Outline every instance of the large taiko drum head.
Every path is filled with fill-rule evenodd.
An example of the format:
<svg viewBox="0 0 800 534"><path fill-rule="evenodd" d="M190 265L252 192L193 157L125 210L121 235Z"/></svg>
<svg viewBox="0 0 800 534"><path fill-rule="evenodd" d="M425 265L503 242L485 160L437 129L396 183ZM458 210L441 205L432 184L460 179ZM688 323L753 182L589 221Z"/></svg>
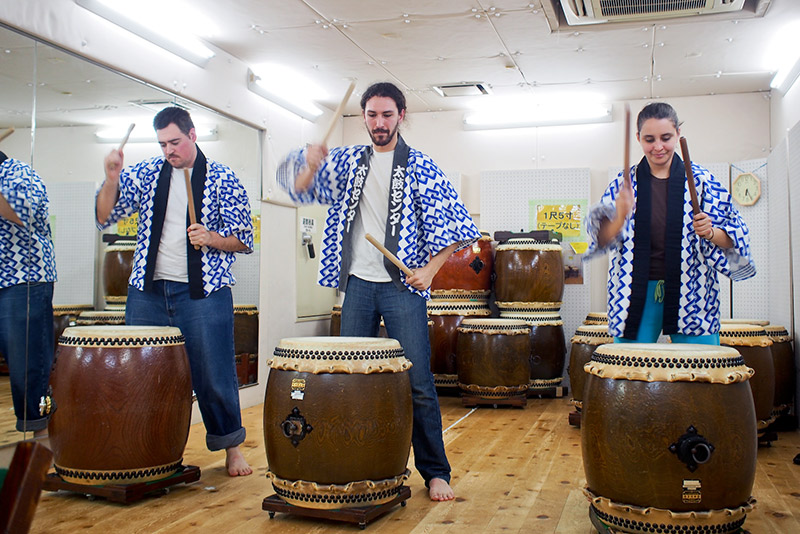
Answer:
<svg viewBox="0 0 800 534"><path fill-rule="evenodd" d="M474 294L479 297L486 298L491 289L491 277L493 270L493 254L491 238L484 236L471 245L453 253L442 266L433 279L431 287L432 294L436 294L441 291L456 290Z"/></svg>
<svg viewBox="0 0 800 534"><path fill-rule="evenodd" d="M794 399L796 384L796 368L792 346L792 340L785 326L771 325L764 328L773 343L771 347L775 372L775 407L779 413L784 413L790 410Z"/></svg>
<svg viewBox="0 0 800 534"><path fill-rule="evenodd" d="M755 374L749 381L755 405L755 411L758 422L758 427L761 432L774 421L775 417L773 411L775 392L775 371L771 347L772 341L763 326L741 323L727 323L722 325L719 332L721 345L732 347L740 353L746 365L754 369Z"/></svg>
<svg viewBox="0 0 800 534"><path fill-rule="evenodd" d="M427 302L427 312L432 324L430 331L431 355L431 370L434 375L434 382L437 387L454 388L458 387L456 351L457 347L458 327L465 318L489 317L492 313L487 301L483 300L473 301L468 300L450 301L432 299Z"/></svg>
<svg viewBox="0 0 800 534"><path fill-rule="evenodd" d="M105 248L102 270L104 292L107 309L124 309L126 303L129 279L131 274L136 243L131 242L111 245Z"/></svg>
<svg viewBox="0 0 800 534"><path fill-rule="evenodd" d="M182 334L178 328L143 326L87 326L66 328L59 341L58 356L51 376L52 398L56 408L49 421L49 436L57 474L67 482L89 485L128 484L158 480L174 474L180 467L189 432L192 398L190 371Z"/></svg>
<svg viewBox="0 0 800 534"><path fill-rule="evenodd" d="M497 246L494 265L496 274L495 291L497 302L562 302L564 287L564 268L561 244L553 242L544 242L528 239L510 239L505 243Z"/></svg>
<svg viewBox="0 0 800 534"><path fill-rule="evenodd" d="M410 383L407 371L411 366L397 340L384 338L331 337L284 338L275 349L274 356L268 363L271 368L266 389L263 424L270 478L277 495L288 503L307 508L333 509L370 506L390 501L397 495L409 473L406 467L410 450L412 426L412 405Z"/></svg>
<svg viewBox="0 0 800 534"><path fill-rule="evenodd" d="M583 396L587 375L584 369L585 364L590 361L592 355L598 346L605 344L613 343L613 337L609 334L607 325L597 324L585 324L578 327L571 339L571 345L568 369L573 396L572 403L579 412L583 408Z"/></svg>
<svg viewBox="0 0 800 534"><path fill-rule="evenodd" d="M689 532L737 533L752 507L751 493L755 476L757 443L755 414L748 380L754 375L737 351L728 347L682 344L607 344L598 346L585 368L588 374L582 417L582 452L592 515L616 532L638 533L661 532L678 533Z"/></svg>

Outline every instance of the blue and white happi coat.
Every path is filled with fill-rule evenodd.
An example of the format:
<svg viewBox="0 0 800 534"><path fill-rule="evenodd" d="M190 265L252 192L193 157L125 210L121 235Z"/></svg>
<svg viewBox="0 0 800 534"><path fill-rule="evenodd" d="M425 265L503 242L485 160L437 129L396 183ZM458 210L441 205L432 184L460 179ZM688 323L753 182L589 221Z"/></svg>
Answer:
<svg viewBox="0 0 800 534"><path fill-rule="evenodd" d="M402 213L398 247L396 254L399 260L413 270L428 264L430 258L456 242L459 250L480 238L480 233L451 183L430 157L410 147L402 193ZM347 213L357 176L363 179L365 172L357 172L362 155L369 148L366 144L333 148L317 170L310 188L305 193L297 193L294 188L295 177L305 165L306 148L291 152L277 170L277 180L280 186L287 191L295 202L305 204L317 202L331 205L328 211L323 239L318 282L321 286L339 288L342 249ZM430 297L430 290L419 291L405 283L405 275L401 274L401 280L407 289L426 298Z"/></svg>
<svg viewBox="0 0 800 534"><path fill-rule="evenodd" d="M680 307L678 313L678 331L685 335L706 335L718 333L720 325L718 272L736 281L755 276L755 266L751 257L748 228L733 203L730 194L708 170L696 164L691 164L701 211L709 214L713 226L724 230L733 241L733 248L723 249L696 235L693 228L693 211L688 186L684 191L681 251ZM607 219L613 219L616 214L615 204L617 195L623 183L623 176L621 172L609 185L599 203L591 207L586 218L586 225L590 243L585 259L604 253L610 253L610 263L608 285L608 303L609 333L616 337L623 337L630 306L632 286L635 225L634 214L629 216L619 234L603 248L599 248L597 239L601 223ZM636 164L630 171L635 201L637 197Z"/></svg>
<svg viewBox="0 0 800 534"><path fill-rule="evenodd" d="M22 227L0 216L0 288L5 288L25 283L36 282L55 282L57 278L54 250L48 212L49 203L45 185L33 169L28 165L16 159L8 158L0 164L0 191L23 223Z"/></svg>
<svg viewBox="0 0 800 534"><path fill-rule="evenodd" d="M102 229L122 218L139 213L137 241L129 284L140 290L144 290L147 251L151 235L155 193L164 158L159 156L141 162L134 166L124 168L120 175L119 198L108 219L102 224L98 224L98 228ZM235 236L247 249L242 253L251 253L254 245L250 204L245 189L229 167L208 159L200 219L196 221L210 231L214 231L222 237ZM235 280L231 270L236 254L205 246L201 247L203 292L205 297L223 287L235 285Z"/></svg>

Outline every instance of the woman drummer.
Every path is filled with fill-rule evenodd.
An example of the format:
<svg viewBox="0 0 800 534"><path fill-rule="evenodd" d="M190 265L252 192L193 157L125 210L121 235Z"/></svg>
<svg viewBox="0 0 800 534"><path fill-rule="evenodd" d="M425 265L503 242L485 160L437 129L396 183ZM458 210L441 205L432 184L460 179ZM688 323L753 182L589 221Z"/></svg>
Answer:
<svg viewBox="0 0 800 534"><path fill-rule="evenodd" d="M755 267L751 258L748 229L732 202L730 194L708 170L696 164L691 165L700 211L694 216L684 163L674 151L681 135L676 111L667 103L650 103L637 116L637 138L644 152L642 160L630 169L630 180L626 180L621 172L609 185L599 203L590 209L586 221L590 244L587 258L604 253L611 253L608 287L609 332L617 342L655 342L662 331L677 343L719 344L719 296L718 271L736 281L755 276Z"/></svg>

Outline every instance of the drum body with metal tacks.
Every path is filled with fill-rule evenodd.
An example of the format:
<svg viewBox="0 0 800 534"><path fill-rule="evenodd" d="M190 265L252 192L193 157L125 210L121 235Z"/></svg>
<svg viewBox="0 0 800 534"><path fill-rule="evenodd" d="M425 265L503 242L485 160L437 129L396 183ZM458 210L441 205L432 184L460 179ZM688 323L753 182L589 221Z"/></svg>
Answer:
<svg viewBox="0 0 800 534"><path fill-rule="evenodd" d="M431 286L432 295L442 291L451 291L456 290L474 294L478 297L485 298L491 290L491 277L493 270L493 257L492 242L489 237L484 236L471 245L453 253L442 266L433 279Z"/></svg>
<svg viewBox="0 0 800 534"><path fill-rule="evenodd" d="M128 282L131 274L135 249L135 242L127 242L107 246L104 252L102 275L106 309L124 309L127 300Z"/></svg>
<svg viewBox="0 0 800 534"><path fill-rule="evenodd" d="M561 245L555 242L544 242L528 239L510 239L505 243L497 246L494 265L496 274L495 287L496 302L500 303L523 302L559 302L563 301L564 283L564 269Z"/></svg>
<svg viewBox="0 0 800 534"><path fill-rule="evenodd" d="M557 386L562 383L566 351L566 344L563 326L563 320L559 311L561 303L501 303L498 307L501 318L525 321L531 327L530 386L531 390Z"/></svg>
<svg viewBox="0 0 800 534"><path fill-rule="evenodd" d="M412 427L412 403L408 369L412 366L395 339L346 337L311 337L282 339L269 362L270 369L265 398L263 424L270 478L277 495L288 503L307 508L333 509L370 506L390 501L399 493L409 472L406 467L409 455Z"/></svg>
<svg viewBox="0 0 800 534"><path fill-rule="evenodd" d="M469 318L463 320L458 328L457 349L458 386L462 393L487 399L506 399L526 394L529 388L530 364L530 328L525 321L497 318Z"/></svg>
<svg viewBox="0 0 800 534"><path fill-rule="evenodd" d="M578 411L582 411L584 390L587 375L584 369L585 364L589 362L597 347L604 344L613 343L613 337L609 334L607 325L595 324L588 325L584 324L578 327L571 340L571 344L568 371L573 395L571 401Z"/></svg>
<svg viewBox="0 0 800 534"><path fill-rule="evenodd" d="M771 349L773 359L775 375L775 399L774 403L776 411L780 414L787 413L791 408L795 394L796 382L796 369L791 338L786 327L775 325L765 327L767 334L773 342Z"/></svg>
<svg viewBox="0 0 800 534"><path fill-rule="evenodd" d="M775 371L771 347L772 341L763 326L740 323L721 324L720 334L720 344L734 348L741 354L747 366L754 369L755 374L749 381L755 406L755 413L758 423L758 428L761 432L774 421L775 416L773 412L775 393Z"/></svg>
<svg viewBox="0 0 800 534"><path fill-rule="evenodd" d="M755 417L749 380L753 373L736 350L727 347L687 344L607 344L598 347L585 367L587 373L582 416L582 449L591 517L617 532L636 533L737 533L753 505L751 494L755 477L757 442Z"/></svg>
<svg viewBox="0 0 800 534"><path fill-rule="evenodd" d="M437 387L452 388L458 388L457 365L457 350L458 328L465 318L489 317L492 313L486 300L474 301L444 301L433 299L427 302L427 312L432 324L430 332L431 354L431 370L434 375L434 382Z"/></svg>
<svg viewBox="0 0 800 534"><path fill-rule="evenodd" d="M51 375L52 399L55 407L49 422L49 438L54 457L56 472L64 481L87 485L129 484L164 479L178 471L188 437L191 414L192 394L190 371L182 334L178 328L146 326L88 326L67 328L60 338L55 366Z"/></svg>
<svg viewBox="0 0 800 534"><path fill-rule="evenodd" d="M608 325L609 321L607 312L589 312L583 322L584 325Z"/></svg>

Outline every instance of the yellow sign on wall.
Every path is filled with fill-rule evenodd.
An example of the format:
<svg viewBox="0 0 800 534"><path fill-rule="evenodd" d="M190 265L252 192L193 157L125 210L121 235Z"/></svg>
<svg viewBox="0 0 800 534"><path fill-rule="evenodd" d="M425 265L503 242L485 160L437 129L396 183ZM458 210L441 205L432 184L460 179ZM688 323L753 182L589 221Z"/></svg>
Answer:
<svg viewBox="0 0 800 534"><path fill-rule="evenodd" d="M117 222L117 234L121 236L136 236L138 227L138 211L129 217L121 219Z"/></svg>
<svg viewBox="0 0 800 534"><path fill-rule="evenodd" d="M581 235L582 227L582 212L581 205L577 204L541 204L537 206L536 221L536 229L541 230L551 230L561 233L564 238L571 237L577 237Z"/></svg>

